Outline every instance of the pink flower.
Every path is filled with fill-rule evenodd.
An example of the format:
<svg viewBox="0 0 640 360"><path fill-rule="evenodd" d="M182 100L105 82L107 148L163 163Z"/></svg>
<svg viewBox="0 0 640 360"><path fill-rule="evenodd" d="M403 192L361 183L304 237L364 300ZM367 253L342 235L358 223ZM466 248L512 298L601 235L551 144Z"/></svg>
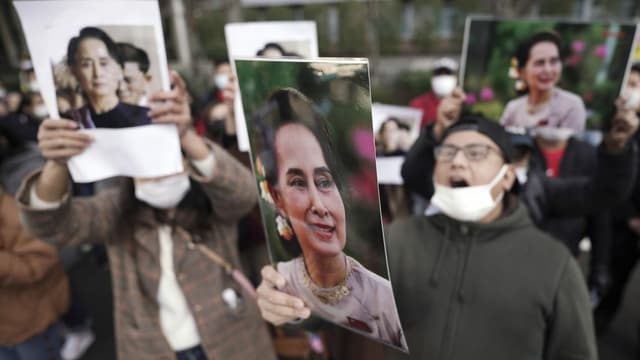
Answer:
<svg viewBox="0 0 640 360"><path fill-rule="evenodd" d="M567 66L572 66L574 67L578 65L581 59L581 58L580 54L576 54L578 53L571 55L570 57L565 60L564 64Z"/></svg>
<svg viewBox="0 0 640 360"><path fill-rule="evenodd" d="M574 53L582 53L584 50L586 46L586 45L585 41L581 40L574 40L572 43L571 47Z"/></svg>
<svg viewBox="0 0 640 360"><path fill-rule="evenodd" d="M601 59L604 59L607 55L607 49L606 45L602 44L596 47L594 51L595 56L596 56Z"/></svg>
<svg viewBox="0 0 640 360"><path fill-rule="evenodd" d="M468 105L472 105L476 103L477 102L477 98L475 94L471 93L468 93L466 97L465 102Z"/></svg>
<svg viewBox="0 0 640 360"><path fill-rule="evenodd" d="M360 157L371 161L375 161L375 150L373 134L369 131L365 129L361 128L356 128L352 134L352 138L355 149L357 153Z"/></svg>
<svg viewBox="0 0 640 360"><path fill-rule="evenodd" d="M483 87L480 92L480 97L481 101L483 101L487 102L493 100L494 96L494 92L493 92L492 88L488 87Z"/></svg>

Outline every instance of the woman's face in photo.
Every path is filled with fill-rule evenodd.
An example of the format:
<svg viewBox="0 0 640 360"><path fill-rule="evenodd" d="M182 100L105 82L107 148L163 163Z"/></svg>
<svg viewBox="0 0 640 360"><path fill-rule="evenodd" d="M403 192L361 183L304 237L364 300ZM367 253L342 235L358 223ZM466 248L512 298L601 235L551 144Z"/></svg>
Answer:
<svg viewBox="0 0 640 360"><path fill-rule="evenodd" d="M309 129L300 124L288 124L277 130L275 138L278 184L276 192L276 203L280 211L289 218L304 254L311 254L323 256L335 256L341 253L346 243L346 230L344 205L330 169L325 161L322 149L317 139Z"/></svg>
<svg viewBox="0 0 640 360"><path fill-rule="evenodd" d="M80 42L76 55L76 62L74 68L74 75L78 79L80 86L85 93L91 97L112 96L116 96L119 82L122 78L122 70L119 65L110 55L105 44L101 40L93 38L86 38Z"/></svg>
<svg viewBox="0 0 640 360"><path fill-rule="evenodd" d="M545 92L551 90L559 80L562 72L562 67L559 50L553 42L547 41L536 43L530 50L529 57L525 66L521 71L522 80L526 83L530 90L534 91Z"/></svg>

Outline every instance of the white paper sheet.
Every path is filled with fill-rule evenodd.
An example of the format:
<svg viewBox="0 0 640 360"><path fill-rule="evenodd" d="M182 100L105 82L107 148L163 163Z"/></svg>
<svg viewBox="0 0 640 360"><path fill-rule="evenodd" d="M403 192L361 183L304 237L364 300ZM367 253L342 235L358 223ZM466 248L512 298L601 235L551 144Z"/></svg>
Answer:
<svg viewBox="0 0 640 360"><path fill-rule="evenodd" d="M286 51L292 51L305 58L318 58L318 46L316 24L312 21L283 21L281 22L255 22L226 24L225 33L228 53L230 61L236 73L234 59L242 57L255 57L258 50L262 49L266 43L279 43ZM249 142L241 98L238 93L235 99L234 107L235 113L236 131L239 151L249 151Z"/></svg>
<svg viewBox="0 0 640 360"><path fill-rule="evenodd" d="M398 185L403 185L403 180L401 174L401 168L404 161L404 156L393 156L391 157L377 157L376 159L377 175L379 184Z"/></svg>
<svg viewBox="0 0 640 360"><path fill-rule="evenodd" d="M179 142L176 127L172 125L147 125L120 129L94 129L80 130L94 137L93 143L81 154L70 159L68 166L75 182L91 182L119 175L134 177L154 177L177 173L183 170Z"/></svg>
<svg viewBox="0 0 640 360"><path fill-rule="evenodd" d="M415 141L418 137L420 133L420 125L423 113L422 110L414 108L401 106L389 105L378 103L373 103L372 106L373 130L376 135L379 131L381 126L388 118L393 117L410 127L411 138Z"/></svg>

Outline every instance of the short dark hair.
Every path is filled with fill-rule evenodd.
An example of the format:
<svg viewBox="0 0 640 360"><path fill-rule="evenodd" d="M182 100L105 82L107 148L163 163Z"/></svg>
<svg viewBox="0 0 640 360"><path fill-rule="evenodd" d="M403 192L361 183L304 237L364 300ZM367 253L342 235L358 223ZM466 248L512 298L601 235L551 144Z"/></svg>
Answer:
<svg viewBox="0 0 640 360"><path fill-rule="evenodd" d="M67 53L67 64L70 68L76 65L76 55L81 41L90 38L96 39L102 41L105 45L110 56L118 63L122 66L122 62L119 55L116 44L108 34L102 30L96 27L85 27L80 30L79 35L72 38L68 44Z"/></svg>
<svg viewBox="0 0 640 360"><path fill-rule="evenodd" d="M277 186L277 169L275 141L275 137L278 130L285 125L292 123L301 124L310 130L319 143L330 170L335 171L336 167L330 144L331 140L330 131L327 124L314 107L313 103L307 97L297 90L292 88L283 88L275 91L270 95L266 103L257 114L256 118L257 132L261 135L259 140L262 150L259 155L265 169L266 179L271 186ZM336 179L337 185L341 183Z"/></svg>
<svg viewBox="0 0 640 360"><path fill-rule="evenodd" d="M516 57L518 64L518 68L520 69L524 68L530 56L530 52L533 47L537 44L543 42L552 42L557 48L561 59L562 57L562 43L561 39L557 33L553 31L542 31L536 33L527 39L520 43L516 51Z"/></svg>
<svg viewBox="0 0 640 360"><path fill-rule="evenodd" d="M398 128L403 130L410 131L410 126L404 122L401 121L397 118L392 116L392 117L387 118L381 125L380 130L381 131L387 123L392 122L396 124Z"/></svg>
<svg viewBox="0 0 640 360"><path fill-rule="evenodd" d="M129 43L117 43L117 49L121 60L123 65L127 62L133 62L137 63L139 68L142 72L146 74L149 70L150 64L149 58L147 54L144 50L133 45Z"/></svg>
<svg viewBox="0 0 640 360"><path fill-rule="evenodd" d="M277 43L271 42L266 44L265 45L265 46L257 52L256 56L263 56L264 52L269 49L273 49L277 50L282 53L283 56L286 56L286 52L283 47L279 44Z"/></svg>

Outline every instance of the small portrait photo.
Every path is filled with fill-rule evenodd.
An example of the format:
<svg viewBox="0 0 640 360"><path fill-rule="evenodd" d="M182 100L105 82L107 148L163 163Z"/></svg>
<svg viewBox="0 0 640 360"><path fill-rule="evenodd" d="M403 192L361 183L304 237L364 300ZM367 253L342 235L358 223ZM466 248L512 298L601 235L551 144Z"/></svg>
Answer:
<svg viewBox="0 0 640 360"><path fill-rule="evenodd" d="M290 58L318 58L318 44L316 24L314 21L274 21L272 22L257 22L233 23L225 25L225 33L228 55L231 62L238 57ZM249 141L243 113L241 96L237 96L234 103L238 148L242 151L249 151Z"/></svg>
<svg viewBox="0 0 640 360"><path fill-rule="evenodd" d="M375 133L376 155L378 157L403 156L418 138L420 131L420 123L422 115L422 111L414 108L374 103L372 107L373 123L373 128Z"/></svg>
<svg viewBox="0 0 640 360"><path fill-rule="evenodd" d="M149 115L151 94L170 90L169 75L159 6L158 2L137 0L85 1L58 0L54 1L17 1L13 3L20 19L34 70L50 118L63 118L77 121L79 130L90 133L94 140L84 151L69 160L69 170L74 181L80 183L93 182L116 176L145 177L166 176L183 170L177 129L175 125L152 124Z"/></svg>
<svg viewBox="0 0 640 360"><path fill-rule="evenodd" d="M615 100L620 92L636 30L636 25L612 22L575 22L555 19L509 20L481 17L467 18L460 76L471 110L501 122L504 126L531 128L540 130L559 129L558 136L580 133L588 129L600 129L608 113L613 110Z"/></svg>
<svg viewBox="0 0 640 360"><path fill-rule="evenodd" d="M61 115L75 120L84 128L122 128L150 124L150 119L147 114L149 110L149 94L161 90L159 61L153 26L86 26L72 33L62 54L58 52L51 54L51 59L58 102L63 101L70 106ZM69 33L66 26L58 33Z"/></svg>
<svg viewBox="0 0 640 360"><path fill-rule="evenodd" d="M260 195L260 205L271 257L275 267L287 280L285 291L302 299L315 315L351 330L404 351L407 347L397 312L388 270L382 227L376 177L374 135L372 124L368 62L361 60L236 59L236 66L249 134L253 166Z"/></svg>

